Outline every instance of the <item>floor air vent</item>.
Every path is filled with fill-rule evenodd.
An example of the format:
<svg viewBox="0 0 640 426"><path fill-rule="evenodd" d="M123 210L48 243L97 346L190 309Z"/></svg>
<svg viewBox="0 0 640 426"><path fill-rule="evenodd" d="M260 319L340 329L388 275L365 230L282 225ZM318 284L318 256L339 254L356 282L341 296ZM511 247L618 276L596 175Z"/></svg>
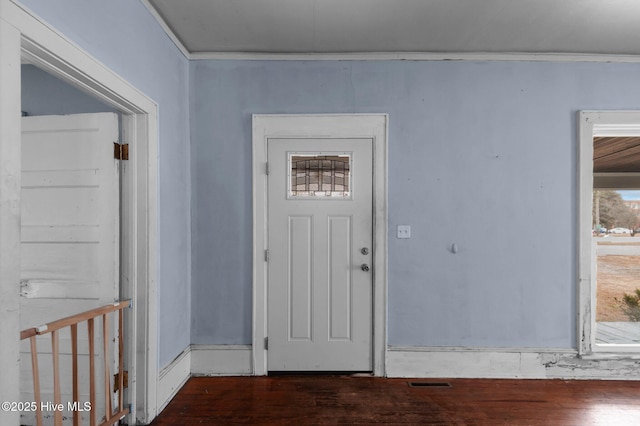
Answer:
<svg viewBox="0 0 640 426"><path fill-rule="evenodd" d="M444 382L408 382L409 386L412 387L423 388L421 387L432 388L444 388L442 387L448 388L452 387L450 383Z"/></svg>

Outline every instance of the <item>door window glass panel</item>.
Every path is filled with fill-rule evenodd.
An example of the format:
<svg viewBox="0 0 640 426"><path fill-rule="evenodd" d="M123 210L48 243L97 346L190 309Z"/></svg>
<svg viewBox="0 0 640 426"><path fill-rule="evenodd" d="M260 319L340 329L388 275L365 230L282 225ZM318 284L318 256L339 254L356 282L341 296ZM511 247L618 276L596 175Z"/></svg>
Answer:
<svg viewBox="0 0 640 426"><path fill-rule="evenodd" d="M350 198L351 194L351 154L301 154L289 154L289 185L288 198L332 199L341 198Z"/></svg>

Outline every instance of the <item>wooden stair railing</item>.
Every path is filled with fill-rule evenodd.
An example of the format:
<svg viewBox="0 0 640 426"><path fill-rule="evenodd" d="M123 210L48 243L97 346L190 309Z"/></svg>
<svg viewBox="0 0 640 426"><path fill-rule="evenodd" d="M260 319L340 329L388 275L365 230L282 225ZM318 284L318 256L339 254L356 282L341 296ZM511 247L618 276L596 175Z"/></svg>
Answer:
<svg viewBox="0 0 640 426"><path fill-rule="evenodd" d="M36 422L37 426L43 426L42 405L38 365L36 336L51 333L53 370L53 405L59 407L61 403L59 336L59 330L70 326L72 361L73 402L78 403L79 399L78 344L78 324L86 320L88 329L89 361L89 392L91 409L89 413L90 426L106 426L115 424L129 413L129 409L123 406L124 372L124 362L123 309L131 306L128 300L107 305L61 319L36 328L26 329L20 332L20 340L30 339L31 362L32 366ZM97 425L96 397L95 358L95 319L102 316L104 365L105 411L104 421ZM119 370L117 387L118 395L118 411L114 413L111 402L111 391L108 346L109 333L107 315L118 311L118 326L119 330L118 345L118 366ZM54 426L63 426L62 410L54 410ZM81 425L81 412L73 409L73 426Z"/></svg>

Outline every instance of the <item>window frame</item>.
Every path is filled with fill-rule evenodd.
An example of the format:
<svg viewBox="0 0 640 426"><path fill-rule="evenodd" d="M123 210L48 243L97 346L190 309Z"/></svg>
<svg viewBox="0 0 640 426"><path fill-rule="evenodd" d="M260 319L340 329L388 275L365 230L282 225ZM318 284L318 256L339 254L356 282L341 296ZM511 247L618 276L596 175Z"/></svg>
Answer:
<svg viewBox="0 0 640 426"><path fill-rule="evenodd" d="M594 180L593 165L593 139L597 136L640 136L640 111L579 111L578 116L578 148L577 181L578 208L577 217L577 297L578 301L577 318L577 348L580 356L587 356L597 353L640 353L640 345L604 344L596 344L596 323L595 319L597 274L595 245L592 236L592 216ZM639 183L634 186L640 187L640 175L614 173L610 174L598 174L597 179L605 180L610 187L621 189L630 185L630 179Z"/></svg>

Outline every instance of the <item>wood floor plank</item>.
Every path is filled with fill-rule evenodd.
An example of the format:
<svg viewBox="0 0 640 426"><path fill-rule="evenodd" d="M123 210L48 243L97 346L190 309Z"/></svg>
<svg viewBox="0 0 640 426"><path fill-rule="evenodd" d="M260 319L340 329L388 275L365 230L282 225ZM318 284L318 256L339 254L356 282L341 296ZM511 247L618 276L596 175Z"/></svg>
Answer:
<svg viewBox="0 0 640 426"><path fill-rule="evenodd" d="M396 424L458 425L637 425L640 418L640 382L624 381L504 380L455 379L447 380L403 379L339 376L285 376L281 377L192 377L151 425L184 425L251 424L255 425ZM409 382L449 382L451 387L432 386L410 387Z"/></svg>

